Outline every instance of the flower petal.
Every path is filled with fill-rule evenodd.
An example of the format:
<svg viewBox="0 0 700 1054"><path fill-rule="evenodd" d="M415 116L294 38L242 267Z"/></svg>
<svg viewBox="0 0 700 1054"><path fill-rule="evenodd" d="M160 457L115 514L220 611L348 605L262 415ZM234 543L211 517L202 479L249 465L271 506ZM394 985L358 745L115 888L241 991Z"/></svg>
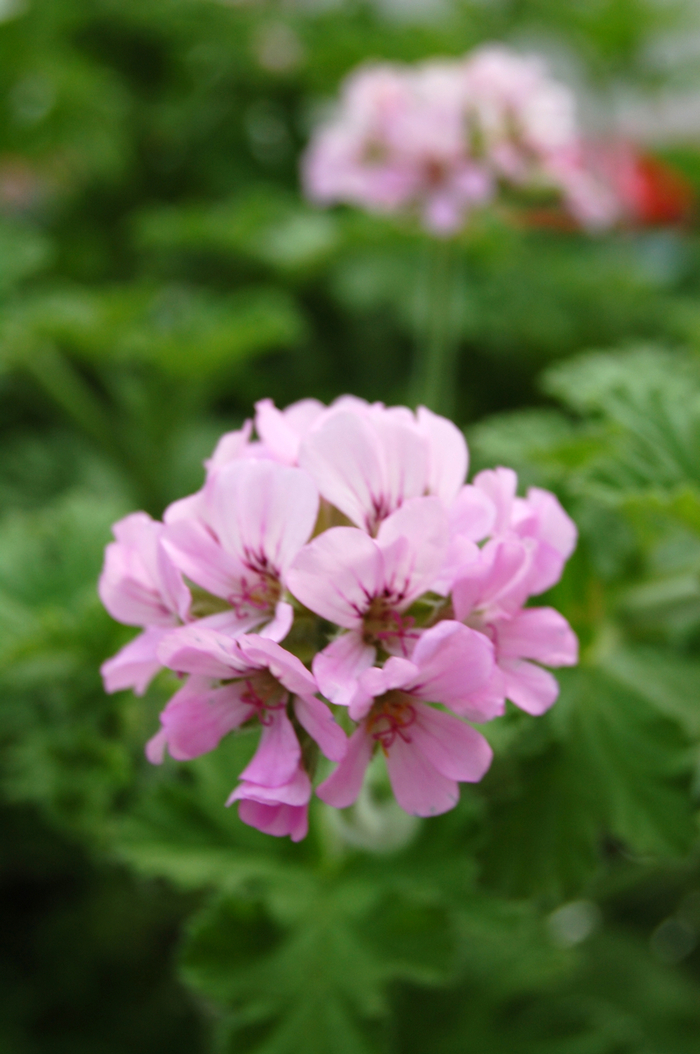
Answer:
<svg viewBox="0 0 700 1054"><path fill-rule="evenodd" d="M151 680L162 667L162 662L158 659L157 650L162 641L172 630L166 627L151 626L126 645L117 653L103 663L100 669L103 679L106 692L111 693L130 688L138 695L143 695Z"/></svg>
<svg viewBox="0 0 700 1054"><path fill-rule="evenodd" d="M349 629L359 626L372 600L383 588L383 560L378 546L368 535L356 528L336 527L325 531L302 549L297 556L287 574L288 587L295 597L311 610L332 622Z"/></svg>
<svg viewBox="0 0 700 1054"><path fill-rule="evenodd" d="M206 496L211 524L225 549L256 570L283 577L288 565L311 534L318 514L318 491L308 473L265 460L243 460L224 465L206 484Z"/></svg>
<svg viewBox="0 0 700 1054"><path fill-rule="evenodd" d="M555 677L548 671L527 661L504 659L499 664L505 678L507 697L521 709L534 716L539 716L551 707L559 695L559 685Z"/></svg>
<svg viewBox="0 0 700 1054"><path fill-rule="evenodd" d="M517 475L512 469L501 467L491 470L484 470L474 477L473 484L487 495L493 503L496 509L496 518L493 528L493 534L497 535L508 529L511 523L513 504L517 488Z"/></svg>
<svg viewBox="0 0 700 1054"><path fill-rule="evenodd" d="M302 766L298 765L289 780L284 784L277 786L269 786L242 779L241 783L228 798L226 804L230 806L234 801L247 798L266 803L280 803L292 806L299 806L308 803L311 795L311 786L309 778Z"/></svg>
<svg viewBox="0 0 700 1054"><path fill-rule="evenodd" d="M261 738L255 755L240 776L242 780L272 788L278 788L289 781L293 777L301 758L301 749L293 726L286 714L282 710L269 712L268 723L264 724Z"/></svg>
<svg viewBox="0 0 700 1054"><path fill-rule="evenodd" d="M387 753L386 763L392 788L399 805L409 814L426 817L437 815L452 809L459 801L459 788L456 781L445 776L438 771L414 742L404 742L403 738L397 736Z"/></svg>
<svg viewBox="0 0 700 1054"><path fill-rule="evenodd" d="M201 521L189 519L181 519L167 525L163 540L164 547L179 570L199 586L218 597L226 599L240 592L240 583L250 572L237 556L223 549Z"/></svg>
<svg viewBox="0 0 700 1054"><path fill-rule="evenodd" d="M487 741L480 733L454 716L419 703L415 704L416 722L411 729L411 738L415 745L441 774L456 781L477 782L483 777L491 763L493 752Z"/></svg>
<svg viewBox="0 0 700 1054"><path fill-rule="evenodd" d="M308 832L308 805L294 806L283 804L268 805L252 799L244 799L239 802L238 815L242 822L257 829L266 834L280 837L289 836L294 843L303 839Z"/></svg>
<svg viewBox="0 0 700 1054"><path fill-rule="evenodd" d="M344 730L336 723L328 706L313 696L296 696L293 704L296 717L300 724L316 742L326 757L334 761L341 761L345 754L348 740Z"/></svg>
<svg viewBox="0 0 700 1054"><path fill-rule="evenodd" d="M388 590L399 599L399 609L408 606L417 597L430 589L446 558L448 542L448 521L443 502L437 497L419 497L408 500L381 524L377 537L377 543L382 553L384 565L383 590Z"/></svg>
<svg viewBox="0 0 700 1054"><path fill-rule="evenodd" d="M326 803L337 808L344 808L353 804L359 794L374 745L373 741L367 734L364 725L360 725L349 739L345 756L333 773L315 789L317 796Z"/></svg>
<svg viewBox="0 0 700 1054"><path fill-rule="evenodd" d="M292 694L313 694L319 689L315 680L299 658L273 641L258 635L247 635L238 639L241 652L249 662L251 667L267 668L274 677Z"/></svg>
<svg viewBox="0 0 700 1054"><path fill-rule="evenodd" d="M240 676L260 667L256 666L243 655L236 639L208 627L202 627L199 622L171 631L164 639L159 648L159 658L164 665L180 673L185 672L217 679L229 679L233 676Z"/></svg>
<svg viewBox="0 0 700 1054"><path fill-rule="evenodd" d="M472 703L472 695L487 684L494 666L493 646L486 636L455 621L444 620L422 634L413 652L412 661L420 669L412 684L406 685L406 690L417 698L427 702L438 702L450 707L458 713L477 721L488 720L501 712L479 707Z"/></svg>
<svg viewBox="0 0 700 1054"><path fill-rule="evenodd" d="M500 620L496 627L498 655L506 657L532 659L552 667L575 665L578 661L578 640L566 619L555 609L547 607L525 609L519 612L510 620Z"/></svg>
<svg viewBox="0 0 700 1054"><path fill-rule="evenodd" d="M468 450L463 434L451 421L435 414L424 406L419 406L417 410L418 431L427 439L429 453L428 474L428 490L430 494L436 495L448 504L454 499L466 476L468 467Z"/></svg>
<svg viewBox="0 0 700 1054"><path fill-rule="evenodd" d="M212 689L201 678L191 678L171 699L161 714L162 729L167 739L168 751L173 758L181 761L190 760L214 749L225 735L245 721L250 716L250 707L240 700L240 685L230 685Z"/></svg>
<svg viewBox="0 0 700 1054"><path fill-rule="evenodd" d="M376 657L376 649L371 645L364 643L360 632L350 630L332 642L314 657L312 668L321 693L331 702L336 705L348 706L357 690L358 678L362 672L372 666Z"/></svg>

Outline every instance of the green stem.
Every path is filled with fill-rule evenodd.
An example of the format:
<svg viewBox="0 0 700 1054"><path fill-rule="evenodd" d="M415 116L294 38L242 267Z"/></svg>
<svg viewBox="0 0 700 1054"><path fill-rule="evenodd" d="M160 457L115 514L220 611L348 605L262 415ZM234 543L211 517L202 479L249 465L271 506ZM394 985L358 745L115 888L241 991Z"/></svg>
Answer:
<svg viewBox="0 0 700 1054"><path fill-rule="evenodd" d="M432 240L427 246L417 296L417 330L418 344L411 386L411 401L413 405L422 404L439 413L450 417L454 411L457 380L461 283L458 251L455 243L448 240Z"/></svg>

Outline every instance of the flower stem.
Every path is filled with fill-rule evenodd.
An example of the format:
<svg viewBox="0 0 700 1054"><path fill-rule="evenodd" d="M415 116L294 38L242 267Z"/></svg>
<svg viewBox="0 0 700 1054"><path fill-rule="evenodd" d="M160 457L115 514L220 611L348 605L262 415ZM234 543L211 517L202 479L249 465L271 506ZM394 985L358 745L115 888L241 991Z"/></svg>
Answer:
<svg viewBox="0 0 700 1054"><path fill-rule="evenodd" d="M417 347L411 386L411 404L424 404L436 412L449 416L454 412L457 383L459 328L463 290L461 261L454 241L431 239L426 248L418 283L416 310L417 322Z"/></svg>

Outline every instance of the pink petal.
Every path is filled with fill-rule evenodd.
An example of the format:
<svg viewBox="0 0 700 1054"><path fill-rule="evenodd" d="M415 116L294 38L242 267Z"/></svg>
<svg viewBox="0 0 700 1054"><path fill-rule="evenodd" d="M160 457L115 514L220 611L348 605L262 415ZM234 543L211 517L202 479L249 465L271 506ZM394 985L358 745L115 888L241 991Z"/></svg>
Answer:
<svg viewBox="0 0 700 1054"><path fill-rule="evenodd" d="M267 668L274 677L292 694L314 694L318 689L315 679L298 657L287 651L275 642L258 635L249 635L239 638L238 642L241 652L249 662L251 667Z"/></svg>
<svg viewBox="0 0 700 1054"><path fill-rule="evenodd" d="M497 648L499 656L532 659L552 667L575 665L578 661L578 641L567 620L552 607L522 609L512 620L501 620L497 625Z"/></svg>
<svg viewBox="0 0 700 1054"><path fill-rule="evenodd" d="M100 671L102 675L106 692L111 693L130 688L138 695L143 695L150 682L163 665L157 656L157 650L164 637L173 631L165 627L151 626L126 645L115 655L102 664Z"/></svg>
<svg viewBox="0 0 700 1054"><path fill-rule="evenodd" d="M411 741L407 743L398 735L387 752L386 762L392 789L399 805L409 814L426 817L440 814L453 808L459 800L459 788L456 781L445 776L436 769L417 745Z"/></svg>
<svg viewBox="0 0 700 1054"><path fill-rule="evenodd" d="M344 808L350 806L356 800L363 782L366 769L372 754L374 742L367 734L364 725L360 725L350 737L345 756L333 773L316 788L316 793L321 800L337 808Z"/></svg>
<svg viewBox="0 0 700 1054"><path fill-rule="evenodd" d="M186 672L217 679L229 679L233 676L241 676L256 668L243 654L236 639L208 627L204 627L199 622L175 630L166 636L159 648L159 657L162 663L177 672Z"/></svg>
<svg viewBox="0 0 700 1054"><path fill-rule="evenodd" d="M462 535L474 542L480 542L491 533L496 519L496 506L486 491L472 485L464 485L459 491L449 508L450 533L454 535Z"/></svg>
<svg viewBox="0 0 700 1054"><path fill-rule="evenodd" d="M165 510L163 514L163 521L166 526L181 520L194 519L201 519L205 516L204 493L202 489L200 491L171 503Z"/></svg>
<svg viewBox="0 0 700 1054"><path fill-rule="evenodd" d="M496 519L493 530L493 534L499 534L510 526L513 503L517 488L517 474L511 469L500 467L493 470L485 470L479 473L473 480L474 485L485 493L492 501L496 509Z"/></svg>
<svg viewBox="0 0 700 1054"><path fill-rule="evenodd" d="M347 527L336 527L325 531L302 549L287 573L288 587L295 597L311 610L332 622L349 629L359 626L371 601L383 588L383 560L377 544L361 530Z"/></svg>
<svg viewBox="0 0 700 1054"><path fill-rule="evenodd" d="M417 410L418 431L427 439L429 454L428 479L428 490L430 494L437 495L448 505L454 499L466 476L468 467L468 455L467 446L462 433L451 421L435 414L425 407L419 406Z"/></svg>
<svg viewBox="0 0 700 1054"><path fill-rule="evenodd" d="M385 412L373 418L373 424L379 445L379 450L383 463L382 511L381 516L385 516L397 509L408 499L425 495L429 484L429 442L411 425L405 425L392 418L391 413Z"/></svg>
<svg viewBox="0 0 700 1054"><path fill-rule="evenodd" d="M240 583L249 571L237 556L225 551L201 522L195 520L183 519L168 525L162 542L175 564L192 581L215 596L226 599L240 591Z"/></svg>
<svg viewBox="0 0 700 1054"><path fill-rule="evenodd" d="M277 409L271 399L264 399L255 404L256 412L255 425L258 434L275 459L290 466L297 463L300 441L326 407L315 399L302 400L290 406L283 412Z"/></svg>
<svg viewBox="0 0 700 1054"><path fill-rule="evenodd" d="M242 780L272 788L278 788L292 778L298 766L301 756L301 750L292 723L282 710L269 713L268 723L263 725L263 731L257 751L251 761L241 774Z"/></svg>
<svg viewBox="0 0 700 1054"><path fill-rule="evenodd" d="M324 498L341 511L358 527L365 528L377 504L381 502L384 486L382 467L376 436L369 422L348 412L339 411L332 414L322 425L311 431L301 444L298 463L311 474Z"/></svg>
<svg viewBox="0 0 700 1054"><path fill-rule="evenodd" d="M478 782L489 768L493 754L491 747L481 734L452 715L433 709L418 702L415 706L417 721L411 728L411 738L415 746L442 775L457 781Z"/></svg>
<svg viewBox="0 0 700 1054"><path fill-rule="evenodd" d="M527 661L504 659L500 663L505 679L507 697L517 706L531 715L539 716L551 707L558 697L559 687L557 680L551 673Z"/></svg>
<svg viewBox="0 0 700 1054"><path fill-rule="evenodd" d="M313 481L306 472L263 460L234 461L222 467L207 484L207 502L212 526L225 549L259 571L283 576L288 565L311 534L318 514L318 493Z"/></svg>
<svg viewBox="0 0 700 1054"><path fill-rule="evenodd" d="M414 681L420 673L418 666L413 662L402 657L392 656L385 663L383 668L373 667L365 671L359 678L360 685L372 698L376 698L394 689L401 688Z"/></svg>
<svg viewBox="0 0 700 1054"><path fill-rule="evenodd" d="M539 525L538 537L549 544L567 560L575 548L577 541L577 529L575 524L562 507L555 495L550 492L540 488L533 487L528 489L527 496L527 502L536 512Z"/></svg>
<svg viewBox="0 0 700 1054"><path fill-rule="evenodd" d="M453 604L456 617L460 620L468 618L476 608L493 609L492 613L497 614L514 610L522 605L529 595L529 584L537 542L531 539L521 539L514 535L488 542L481 551L478 562L465 566L462 578L455 583L453 590Z"/></svg>
<svg viewBox="0 0 700 1054"><path fill-rule="evenodd" d="M414 427L405 425L390 414L379 411L363 416L339 410L333 413L320 425L311 431L301 445L299 459L301 466L307 469L315 479L323 496L361 528L373 531L382 519L399 507L403 501L425 493L428 473L428 445Z"/></svg>
<svg viewBox="0 0 700 1054"><path fill-rule="evenodd" d="M462 535L453 535L449 541L446 555L442 567L433 580L432 591L444 596L449 595L455 583L469 574L470 569L476 568L479 572L475 583L474 596L479 593L479 586L481 579L481 572L479 563L481 559L481 552L475 543Z"/></svg>
<svg viewBox="0 0 700 1054"><path fill-rule="evenodd" d="M161 714L162 729L167 741L169 753L175 760L190 760L214 749L225 735L250 717L251 708L240 700L240 686L232 685L210 689L202 679L191 678L171 699Z"/></svg>
<svg viewBox="0 0 700 1054"><path fill-rule="evenodd" d="M376 649L371 645L364 643L361 632L350 630L332 642L314 657L312 668L321 693L333 704L345 706L349 705L356 691L358 678L363 671L371 667L376 657Z"/></svg>
<svg viewBox="0 0 700 1054"><path fill-rule="evenodd" d="M292 626L294 617L294 610L291 604L284 601L280 601L276 604L274 618L261 627L258 632L261 637L276 642L283 640L288 634Z"/></svg>
<svg viewBox="0 0 700 1054"><path fill-rule="evenodd" d="M342 728L336 723L328 706L313 696L296 696L293 704L296 717L300 724L316 742L326 757L334 761L341 761L345 754L348 740L346 735Z"/></svg>
<svg viewBox="0 0 700 1054"><path fill-rule="evenodd" d="M126 624L139 626L176 624L175 612L169 602L171 598L162 596L158 565L157 549L160 525L151 520L145 513L136 513L114 525L113 530L117 540L106 547L104 565L98 582L98 593L103 604L112 617Z"/></svg>
<svg viewBox="0 0 700 1054"><path fill-rule="evenodd" d="M162 728L146 743L145 750L145 754L148 761L152 764L158 765L163 763L167 746L168 738L166 730Z"/></svg>
<svg viewBox="0 0 700 1054"><path fill-rule="evenodd" d="M244 799L239 802L238 815L242 822L259 830L264 833L279 837L289 836L294 843L303 839L308 832L308 805L298 806L291 806L283 804L269 805L261 803L251 799Z"/></svg>
<svg viewBox="0 0 700 1054"><path fill-rule="evenodd" d="M419 669L418 676L405 688L415 697L424 701L441 703L474 720L481 721L497 716L497 712L479 710L472 702L472 695L487 684L494 666L493 644L484 635L455 621L445 620L423 633L414 649L412 660Z"/></svg>
<svg viewBox="0 0 700 1054"><path fill-rule="evenodd" d="M210 459L204 462L209 473L232 461L242 457L249 441L252 430L252 422L247 419L241 429L229 432L221 436Z"/></svg>
<svg viewBox="0 0 700 1054"><path fill-rule="evenodd" d="M382 553L384 565L382 591L388 590L399 599L399 609L406 607L417 597L431 588L433 582L445 559L448 542L448 521L444 506L440 499L435 497L419 497L407 501L381 524L377 537L377 543Z"/></svg>
<svg viewBox="0 0 700 1054"><path fill-rule="evenodd" d="M279 803L292 806L299 806L307 804L311 795L311 786L309 777L300 764L286 783L278 786L259 785L244 779L229 797L226 804L230 806L235 800L250 799L263 803Z"/></svg>

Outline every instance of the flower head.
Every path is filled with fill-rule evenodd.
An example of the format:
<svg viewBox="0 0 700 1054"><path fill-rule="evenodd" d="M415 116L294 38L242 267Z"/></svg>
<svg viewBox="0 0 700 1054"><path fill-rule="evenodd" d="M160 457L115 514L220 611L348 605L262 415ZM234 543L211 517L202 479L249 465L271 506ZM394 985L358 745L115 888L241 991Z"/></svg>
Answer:
<svg viewBox="0 0 700 1054"><path fill-rule="evenodd" d="M141 692L162 665L175 673L182 682L161 713L160 728L145 747L150 761L189 760L216 749L222 738L243 727L259 730L258 746L227 801L237 802L240 820L265 832L297 841L305 836L319 753L339 766L317 789L322 800L341 809L356 800L371 756L384 757L396 799L408 813L425 817L450 809L458 799L460 782L481 780L491 761L491 747L472 725L499 717L508 698L530 714L543 713L555 700L559 686L547 668L575 663L578 643L566 620L551 607L524 607L531 599L557 581L576 541L576 528L554 496L534 487L518 498L515 472L501 468L480 473L471 484L464 483L469 459L463 436L451 423L425 409L391 408L346 396L327 407L309 399L279 411L269 399L257 403L255 420L224 436L206 465L206 480L199 492L170 506L162 524L139 512L115 524L115 541L107 547L99 594L113 616L144 631L102 667L108 691L130 686Z"/></svg>

